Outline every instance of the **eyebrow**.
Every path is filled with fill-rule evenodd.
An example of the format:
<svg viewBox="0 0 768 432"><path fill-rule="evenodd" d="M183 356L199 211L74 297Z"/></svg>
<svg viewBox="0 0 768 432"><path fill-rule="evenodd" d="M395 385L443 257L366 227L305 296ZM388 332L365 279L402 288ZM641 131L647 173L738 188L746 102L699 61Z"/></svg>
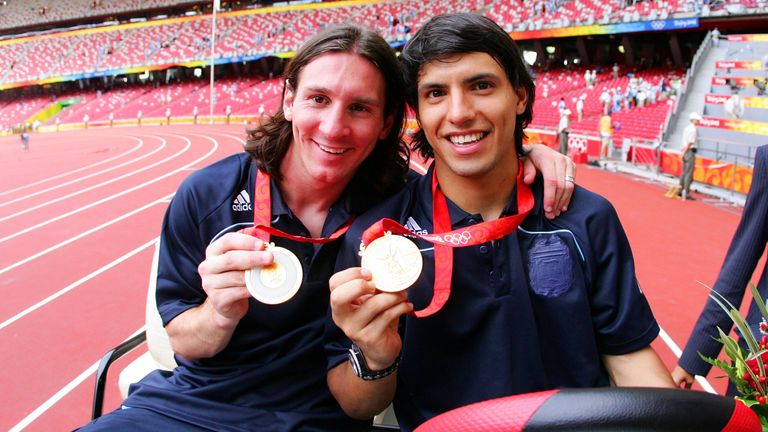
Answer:
<svg viewBox="0 0 768 432"><path fill-rule="evenodd" d="M497 74L489 72L479 73L471 76L467 78L462 81L463 84L470 84L479 81L488 79L499 80L500 78ZM447 84L438 82L426 82L418 86L419 91L424 90L432 89L443 88L447 86Z"/></svg>
<svg viewBox="0 0 768 432"><path fill-rule="evenodd" d="M377 99L373 98L361 97L355 97L351 99L356 103L377 107L382 105L381 101ZM317 93L328 94L333 93L327 87L317 86L306 86L304 90L313 93Z"/></svg>

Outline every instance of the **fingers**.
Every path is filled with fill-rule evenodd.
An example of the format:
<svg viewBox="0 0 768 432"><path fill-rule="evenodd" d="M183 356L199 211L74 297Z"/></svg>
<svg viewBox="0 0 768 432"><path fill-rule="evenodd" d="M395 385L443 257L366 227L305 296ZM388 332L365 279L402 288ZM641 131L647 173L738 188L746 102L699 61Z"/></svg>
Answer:
<svg viewBox="0 0 768 432"><path fill-rule="evenodd" d="M329 281L329 286L331 291L348 282L359 279L370 281L372 276L370 270L359 267L352 267L345 270L339 271L332 276Z"/></svg>
<svg viewBox="0 0 768 432"><path fill-rule="evenodd" d="M544 186L543 207L545 212L545 216L549 219L553 219L558 216L567 209L574 190L575 184L576 165L571 159L563 155L555 154L552 161L541 166L541 170Z"/></svg>
<svg viewBox="0 0 768 432"><path fill-rule="evenodd" d="M676 365L671 373L673 381L676 387L683 389L690 389L692 386L695 377L680 366Z"/></svg>
<svg viewBox="0 0 768 432"><path fill-rule="evenodd" d="M525 158L521 161L523 161L523 179L524 183L529 185L533 183L535 179L537 172L536 168L531 158Z"/></svg>
<svg viewBox="0 0 768 432"><path fill-rule="evenodd" d="M555 209L559 209L558 213L567 211L571 199L575 188L576 166L572 159L565 157L563 159L564 166L563 185L562 193L556 198L556 202L554 206Z"/></svg>
<svg viewBox="0 0 768 432"><path fill-rule="evenodd" d="M403 314L413 309L408 301L405 292L394 293L382 292L376 292L375 284L369 280L357 277L349 280L332 288L330 299L333 321L354 341L371 340L390 330L391 323L399 318ZM334 283L341 279L360 274L361 269L355 268L336 273Z"/></svg>
<svg viewBox="0 0 768 432"><path fill-rule="evenodd" d="M212 274L220 274L231 271L243 271L255 267L269 265L274 261L271 253L264 250L265 246L264 241L248 235L237 233L228 233L209 245L206 251L206 259L199 265L198 270L201 276Z"/></svg>
<svg viewBox="0 0 768 432"><path fill-rule="evenodd" d="M551 219L557 216L563 211L567 210L574 189L575 173L575 163L569 158L543 145L528 145L524 147L528 151L528 155L523 162L523 181L528 184L532 183L537 170L542 174L544 189L542 205L547 218Z"/></svg>

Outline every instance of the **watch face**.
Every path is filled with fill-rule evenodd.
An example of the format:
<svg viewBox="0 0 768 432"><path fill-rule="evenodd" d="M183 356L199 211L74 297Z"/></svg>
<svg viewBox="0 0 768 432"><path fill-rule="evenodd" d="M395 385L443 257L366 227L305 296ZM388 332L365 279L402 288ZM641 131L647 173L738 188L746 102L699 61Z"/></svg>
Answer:
<svg viewBox="0 0 768 432"><path fill-rule="evenodd" d="M303 274L302 267L297 257L292 252L285 248L269 245L266 250L273 254L274 261L270 266L256 267L245 271L246 286L250 294L257 300L263 303L275 305L288 301L297 293L301 285Z"/></svg>

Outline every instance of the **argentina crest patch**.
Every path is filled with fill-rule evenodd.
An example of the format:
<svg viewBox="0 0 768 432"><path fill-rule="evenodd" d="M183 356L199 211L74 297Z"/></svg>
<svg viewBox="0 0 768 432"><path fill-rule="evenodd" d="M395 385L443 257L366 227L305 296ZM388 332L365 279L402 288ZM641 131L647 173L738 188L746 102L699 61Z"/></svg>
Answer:
<svg viewBox="0 0 768 432"><path fill-rule="evenodd" d="M530 287L536 294L547 297L556 297L561 295L569 289L572 283L572 277L573 265L568 246L561 237L554 233L536 233L529 244L528 257L528 269Z"/></svg>

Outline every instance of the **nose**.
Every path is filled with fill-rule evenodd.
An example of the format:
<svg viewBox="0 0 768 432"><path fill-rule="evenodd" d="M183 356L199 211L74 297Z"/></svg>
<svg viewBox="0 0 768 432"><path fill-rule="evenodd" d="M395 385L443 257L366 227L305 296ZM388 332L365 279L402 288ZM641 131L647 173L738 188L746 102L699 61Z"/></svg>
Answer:
<svg viewBox="0 0 768 432"><path fill-rule="evenodd" d="M320 123L319 129L326 137L331 138L343 137L349 133L348 119L345 108L339 104L335 104L323 113Z"/></svg>
<svg viewBox="0 0 768 432"><path fill-rule="evenodd" d="M475 114L475 110L471 100L464 92L451 92L449 99L448 112L447 117L450 122L457 125L463 124L473 119Z"/></svg>

